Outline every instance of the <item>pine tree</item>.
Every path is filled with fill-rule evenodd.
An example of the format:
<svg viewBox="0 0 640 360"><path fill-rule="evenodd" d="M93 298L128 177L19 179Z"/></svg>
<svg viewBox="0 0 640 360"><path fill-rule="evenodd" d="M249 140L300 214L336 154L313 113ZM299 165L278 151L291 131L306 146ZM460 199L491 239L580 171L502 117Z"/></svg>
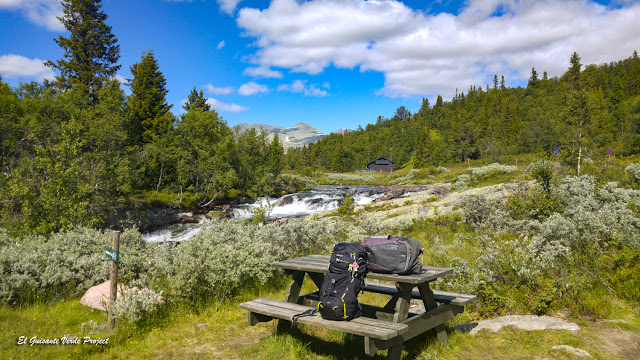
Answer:
<svg viewBox="0 0 640 360"><path fill-rule="evenodd" d="M405 106L399 106L401 107L397 108L396 112L394 115L393 119L401 121L409 120L411 117L411 112L404 107Z"/></svg>
<svg viewBox="0 0 640 360"><path fill-rule="evenodd" d="M153 55L153 51L150 50L143 53L141 61L132 65L130 69L133 76L129 81L129 86L131 90L131 94L128 98L129 107L131 111L132 115L130 130L130 136L134 142L141 143L148 143L157 137L167 133L171 128L173 124L173 116L170 112L172 105L168 105L165 97L168 92L166 88L166 81L164 76L159 69L158 63Z"/></svg>
<svg viewBox="0 0 640 360"><path fill-rule="evenodd" d="M529 79L529 86L535 87L537 85L538 79L538 75L536 70L534 69L536 68L532 68L531 73L531 75Z"/></svg>
<svg viewBox="0 0 640 360"><path fill-rule="evenodd" d="M429 111L430 107L430 104L428 99L423 97L421 107L419 111L419 113L425 114Z"/></svg>
<svg viewBox="0 0 640 360"><path fill-rule="evenodd" d="M506 88L505 79L503 74L501 77L501 83L500 88L501 90L505 90Z"/></svg>
<svg viewBox="0 0 640 360"><path fill-rule="evenodd" d="M199 93L194 86L191 92L188 96L187 102L182 106L184 110L188 112L193 110L210 111L211 107L207 102L207 98L205 98L202 89Z"/></svg>
<svg viewBox="0 0 640 360"><path fill-rule="evenodd" d="M347 171L345 158L345 154L343 146L342 136L340 136L337 145L335 153L333 158L332 165L332 170L336 172L345 172Z"/></svg>
<svg viewBox="0 0 640 360"><path fill-rule="evenodd" d="M571 85L574 90L579 88L580 82L580 74L582 65L580 62L580 58L575 51L570 58L570 63L571 65L568 70L565 74L565 77Z"/></svg>
<svg viewBox="0 0 640 360"><path fill-rule="evenodd" d="M104 82L115 75L121 65L117 65L120 49L115 36L111 31L111 27L105 24L107 17L101 10L101 0L63 0L61 3L63 7L63 16L58 18L71 34L68 38L61 36L54 40L64 51L63 59L57 60L55 63L49 60L44 64L59 71L60 75L56 77L55 85L63 90L76 89L89 95L92 101L95 101L97 92Z"/></svg>
<svg viewBox="0 0 640 360"><path fill-rule="evenodd" d="M278 133L275 133L268 150L269 172L275 176L278 176L282 170L282 167L284 151L283 147L280 141Z"/></svg>
<svg viewBox="0 0 640 360"><path fill-rule="evenodd" d="M415 145L415 149L413 155L413 167L417 169L418 168L425 168L432 163L432 155L433 149L430 134L430 129L428 126L424 126L418 132Z"/></svg>
<svg viewBox="0 0 640 360"><path fill-rule="evenodd" d="M493 84L493 88L496 89L498 88L498 79L497 74L494 74Z"/></svg>

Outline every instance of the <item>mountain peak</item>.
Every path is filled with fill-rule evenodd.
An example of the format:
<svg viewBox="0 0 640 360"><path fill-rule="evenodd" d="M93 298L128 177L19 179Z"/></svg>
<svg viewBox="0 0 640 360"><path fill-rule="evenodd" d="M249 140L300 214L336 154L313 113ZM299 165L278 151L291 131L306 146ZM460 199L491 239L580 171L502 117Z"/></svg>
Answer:
<svg viewBox="0 0 640 360"><path fill-rule="evenodd" d="M264 124L255 124L251 125L246 123L238 124L233 127L242 132L250 128L262 129L269 132L269 141L273 138L274 134L278 132L281 141L285 150L294 147L300 147L317 141L327 135L312 126L303 122L300 122L290 127L283 127Z"/></svg>

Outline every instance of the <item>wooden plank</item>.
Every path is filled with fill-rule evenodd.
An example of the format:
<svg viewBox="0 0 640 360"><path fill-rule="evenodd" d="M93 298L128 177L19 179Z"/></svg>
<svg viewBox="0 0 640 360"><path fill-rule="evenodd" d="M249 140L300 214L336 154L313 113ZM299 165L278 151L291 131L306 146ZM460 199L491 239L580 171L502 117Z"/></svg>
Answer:
<svg viewBox="0 0 640 360"><path fill-rule="evenodd" d="M285 298L284 302L294 303L298 301L300 293L302 287L305 273L300 271L292 273L292 280L288 288L288 292ZM277 325L279 333L282 331L289 325L281 320L280 320Z"/></svg>
<svg viewBox="0 0 640 360"><path fill-rule="evenodd" d="M272 320L273 320L273 318L268 316L252 312L248 312L248 325L253 326L260 322L266 322Z"/></svg>
<svg viewBox="0 0 640 360"><path fill-rule="evenodd" d="M440 277L453 273L453 269L449 268L429 266L423 266L423 272L419 274L402 275L384 274L369 272L366 278L413 284L418 284L427 281L432 281ZM286 270L295 270L311 272L324 273L328 272L328 265L330 257L326 255L311 255L272 263L274 266Z"/></svg>
<svg viewBox="0 0 640 360"><path fill-rule="evenodd" d="M449 303L458 306L464 306L477 300L477 295L462 294L442 291L432 290L436 301L440 303ZM389 295L393 295L398 291L393 285L374 282L367 282L363 290L376 293ZM421 299L421 295L417 289L412 292L412 298L417 299Z"/></svg>
<svg viewBox="0 0 640 360"><path fill-rule="evenodd" d="M419 284L418 287L424 305L427 312L432 313L439 307L434 297L434 292L429 288L429 283ZM439 342L445 345L448 343L448 336L444 327L444 320L443 322L434 326L437 336Z"/></svg>
<svg viewBox="0 0 640 360"><path fill-rule="evenodd" d="M365 336L377 339L388 340L408 331L408 326L400 323L392 323L380 320L361 317L348 321L335 321L325 320L318 316L313 317L302 317L298 319L298 322L353 334L361 336ZM306 306L263 298L240 304L240 308L247 311L285 320L289 320L293 316L301 313L312 308Z"/></svg>
<svg viewBox="0 0 640 360"><path fill-rule="evenodd" d="M251 308L254 310L259 309L269 311L268 316L272 316L282 318L287 314L292 315L285 318L288 320L292 316L310 309L310 307L265 298L261 298L250 302L241 304L241 308L247 310ZM351 323L370 326L374 326L379 328L386 329L397 330L403 328L403 327L393 323L365 317L360 317L349 321L337 321L325 320L332 324L338 324ZM273 315L274 313L279 314L278 316Z"/></svg>
<svg viewBox="0 0 640 360"><path fill-rule="evenodd" d="M409 326L409 331L401 335L406 341L427 331L443 324L463 310L463 308L447 304L444 304L433 310L424 313L418 316L411 317L403 322Z"/></svg>

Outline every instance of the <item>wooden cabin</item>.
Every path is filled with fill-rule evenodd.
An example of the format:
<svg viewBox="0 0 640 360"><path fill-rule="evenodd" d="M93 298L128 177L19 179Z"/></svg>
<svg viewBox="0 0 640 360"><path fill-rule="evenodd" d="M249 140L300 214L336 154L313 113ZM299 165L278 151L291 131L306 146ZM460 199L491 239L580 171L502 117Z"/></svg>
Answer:
<svg viewBox="0 0 640 360"><path fill-rule="evenodd" d="M378 158L373 160L367 163L366 168L367 171L386 172L392 172L394 163L390 160L384 157L380 157Z"/></svg>

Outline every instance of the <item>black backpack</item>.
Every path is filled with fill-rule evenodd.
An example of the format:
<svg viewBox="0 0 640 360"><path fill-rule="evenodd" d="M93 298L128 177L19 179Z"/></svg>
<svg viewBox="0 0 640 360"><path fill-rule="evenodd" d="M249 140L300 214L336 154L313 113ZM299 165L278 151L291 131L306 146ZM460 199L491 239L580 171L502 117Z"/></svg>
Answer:
<svg viewBox="0 0 640 360"><path fill-rule="evenodd" d="M357 299L358 294L364 285L364 280L367 270L367 254L364 247L358 243L340 243L335 246L330 258L329 271L326 275L320 289L320 302L318 305L318 309L323 319L332 320L350 320L359 316L362 311Z"/></svg>

